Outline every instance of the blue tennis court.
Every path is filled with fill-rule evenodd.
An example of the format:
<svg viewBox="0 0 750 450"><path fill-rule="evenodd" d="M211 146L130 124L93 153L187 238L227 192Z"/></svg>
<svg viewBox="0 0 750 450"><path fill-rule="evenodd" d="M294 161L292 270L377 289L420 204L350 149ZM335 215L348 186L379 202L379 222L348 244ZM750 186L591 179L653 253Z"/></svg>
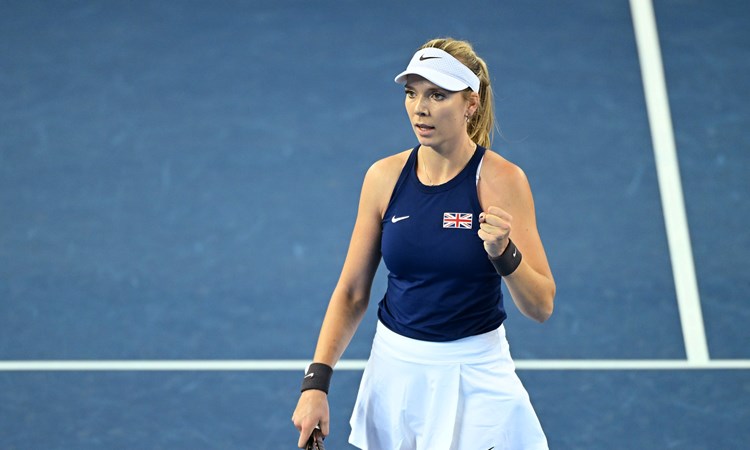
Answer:
<svg viewBox="0 0 750 450"><path fill-rule="evenodd" d="M750 441L750 319L749 204L750 130L750 5L742 1L654 1L655 28L649 21L650 1L479 1L461 5L441 0L420 5L393 1L160 2L4 1L0 8L0 449L292 449L298 440L291 421L303 368L313 352L322 317L345 256L364 172L376 160L416 144L403 108L403 90L392 81L422 42L437 35L468 39L490 65L500 128L492 148L525 169L534 191L538 223L557 284L555 313L543 326L526 319L509 303L506 325L512 354L553 449L745 449ZM332 423L327 449L347 449L348 421L376 325L375 310L385 288L385 269L380 267L367 314L335 374L330 398Z"/></svg>

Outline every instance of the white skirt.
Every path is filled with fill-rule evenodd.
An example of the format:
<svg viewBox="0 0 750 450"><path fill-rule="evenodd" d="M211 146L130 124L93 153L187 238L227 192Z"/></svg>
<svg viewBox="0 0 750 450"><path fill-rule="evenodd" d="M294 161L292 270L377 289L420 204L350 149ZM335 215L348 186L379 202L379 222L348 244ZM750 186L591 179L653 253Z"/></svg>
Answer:
<svg viewBox="0 0 750 450"><path fill-rule="evenodd" d="M393 332L379 322L368 362L365 369L350 422L352 429L349 440L352 445L367 450L548 450L546 439L526 392L515 372L503 326L494 331L450 342L430 342L411 339Z"/></svg>

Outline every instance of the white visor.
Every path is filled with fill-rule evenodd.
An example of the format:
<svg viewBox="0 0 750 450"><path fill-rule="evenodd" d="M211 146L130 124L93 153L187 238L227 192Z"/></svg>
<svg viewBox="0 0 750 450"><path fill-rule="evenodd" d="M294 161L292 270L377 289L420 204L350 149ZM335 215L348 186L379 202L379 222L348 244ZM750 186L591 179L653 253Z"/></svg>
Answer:
<svg viewBox="0 0 750 450"><path fill-rule="evenodd" d="M479 92L480 80L471 70L447 52L436 48L425 48L415 53L405 71L401 73L395 78L395 82L405 84L408 75L413 74L421 76L438 86L449 91L460 91L470 88L475 92Z"/></svg>

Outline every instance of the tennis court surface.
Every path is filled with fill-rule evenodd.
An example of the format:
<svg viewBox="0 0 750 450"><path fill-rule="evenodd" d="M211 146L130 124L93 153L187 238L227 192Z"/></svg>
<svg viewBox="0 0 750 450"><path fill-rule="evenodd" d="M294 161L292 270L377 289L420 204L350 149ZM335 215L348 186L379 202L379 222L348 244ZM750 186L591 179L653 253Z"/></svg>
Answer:
<svg viewBox="0 0 750 450"><path fill-rule="evenodd" d="M297 437L291 421L303 368L311 356L324 310L341 268L365 171L375 160L416 145L402 106L403 90L391 81L422 42L437 35L469 39L490 66L501 130L492 147L525 169L533 188L539 226L558 286L554 317L541 326L522 317L508 300L507 333L519 374L531 396L552 449L744 449L750 441L750 305L749 219L750 125L750 7L746 2L669 0L651 1L493 1L428 3L304 1L248 2L59 2L4 1L0 18L0 449L294 449ZM330 399L333 420L326 448L347 449L348 420L375 327L375 310L386 283L383 267L376 278L368 313L334 376Z"/></svg>

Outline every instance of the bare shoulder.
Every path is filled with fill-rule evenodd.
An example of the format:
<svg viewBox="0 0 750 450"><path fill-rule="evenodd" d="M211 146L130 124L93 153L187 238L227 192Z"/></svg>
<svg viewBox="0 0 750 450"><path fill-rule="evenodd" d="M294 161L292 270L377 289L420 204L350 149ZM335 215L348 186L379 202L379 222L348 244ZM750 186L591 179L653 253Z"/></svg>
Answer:
<svg viewBox="0 0 750 450"><path fill-rule="evenodd" d="M386 190L390 192L395 185L402 170L408 158L410 151L408 150L384 158L377 161L371 165L367 172L365 182L378 190Z"/></svg>
<svg viewBox="0 0 750 450"><path fill-rule="evenodd" d="M395 176L397 179L409 156L411 150L406 150L379 160L372 164L367 173L379 178L389 178Z"/></svg>
<svg viewBox="0 0 750 450"><path fill-rule="evenodd" d="M402 170L405 165L411 150L406 150L396 154L386 157L377 161L371 165L366 174L363 189L363 196L367 196L374 204L381 213L381 217L385 212L388 202Z"/></svg>
<svg viewBox="0 0 750 450"><path fill-rule="evenodd" d="M512 198L530 190L528 180L526 175L520 167L493 151L488 149L485 154L480 174L480 188L484 187L488 194L494 195L502 195L502 193L508 193Z"/></svg>

